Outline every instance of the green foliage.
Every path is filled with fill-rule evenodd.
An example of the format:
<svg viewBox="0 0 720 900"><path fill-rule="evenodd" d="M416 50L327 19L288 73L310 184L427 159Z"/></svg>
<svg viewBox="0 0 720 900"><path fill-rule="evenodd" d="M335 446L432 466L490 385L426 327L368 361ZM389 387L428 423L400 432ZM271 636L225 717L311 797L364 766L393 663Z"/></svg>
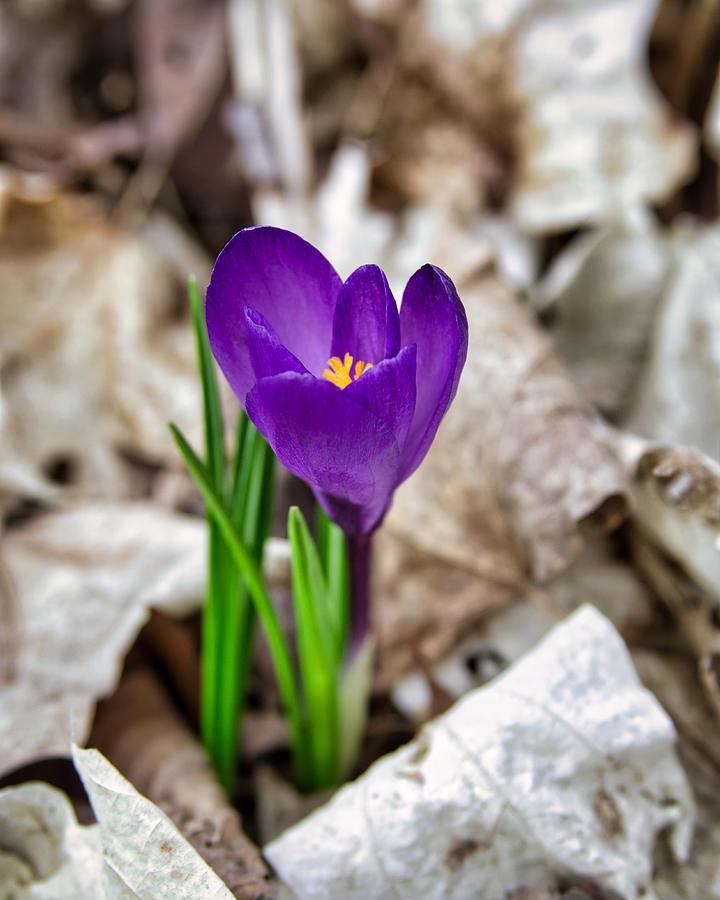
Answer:
<svg viewBox="0 0 720 900"><path fill-rule="evenodd" d="M208 515L208 585L203 617L201 690L201 736L227 793L232 793L236 769L239 727L252 657L255 614L240 570L216 520ZM261 564L264 542L268 532L274 482L274 456L265 442L243 412L239 417L232 466L227 470L224 445L224 425L214 364L208 341L201 302L195 280L189 279L189 292L191 315L195 335L202 391L205 433L206 476L216 495L229 507L233 524L239 530L257 566Z"/></svg>

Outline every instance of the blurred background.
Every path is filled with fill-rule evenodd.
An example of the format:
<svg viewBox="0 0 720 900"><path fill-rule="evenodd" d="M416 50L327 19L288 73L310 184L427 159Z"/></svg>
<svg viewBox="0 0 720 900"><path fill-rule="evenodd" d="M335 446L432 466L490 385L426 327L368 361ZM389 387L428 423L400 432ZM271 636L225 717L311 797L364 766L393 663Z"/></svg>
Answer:
<svg viewBox="0 0 720 900"><path fill-rule="evenodd" d="M657 397L637 397L638 367L648 356L651 327L674 253L718 214L720 8L711 0L201 0L7 0L0 6L0 373L4 414L0 466L0 506L6 516L21 503L46 501L60 494L142 495L170 451L164 424L169 416L197 435L197 395L183 290L188 271L206 281L212 259L235 230L252 223L284 225L319 245L345 278L355 266L373 260L385 266L398 297L410 272L430 259L459 281L490 265L555 333L556 342L582 390L607 416L658 437L688 442L688 425L678 422L657 436ZM720 414L714 400L699 444L714 455ZM707 373L688 376L705 395ZM711 259L718 240L702 232ZM703 352L716 367L712 339Z"/></svg>

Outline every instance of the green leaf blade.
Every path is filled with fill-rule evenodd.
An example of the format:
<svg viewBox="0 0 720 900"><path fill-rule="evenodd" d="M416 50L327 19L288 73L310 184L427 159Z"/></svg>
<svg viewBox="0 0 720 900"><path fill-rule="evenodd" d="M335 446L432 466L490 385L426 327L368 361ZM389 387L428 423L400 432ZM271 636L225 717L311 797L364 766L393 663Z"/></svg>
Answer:
<svg viewBox="0 0 720 900"><path fill-rule="evenodd" d="M300 781L305 777L303 769L308 756L300 707L291 658L285 637L270 598L264 586L257 565L246 547L215 489L209 472L177 427L171 423L169 427L180 452L205 502L207 510L216 523L245 581L250 596L265 633L272 658L281 695L289 722L294 755L298 767Z"/></svg>

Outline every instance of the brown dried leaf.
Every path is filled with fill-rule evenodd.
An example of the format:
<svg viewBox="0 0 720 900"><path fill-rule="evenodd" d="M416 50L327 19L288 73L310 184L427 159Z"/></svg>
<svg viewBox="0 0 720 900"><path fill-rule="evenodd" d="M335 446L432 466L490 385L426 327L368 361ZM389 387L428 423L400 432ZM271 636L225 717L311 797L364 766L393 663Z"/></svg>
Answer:
<svg viewBox="0 0 720 900"><path fill-rule="evenodd" d="M100 707L91 740L138 790L159 806L175 824L186 839L223 880L237 900L270 900L267 878L268 872L258 850L244 834L238 813L229 803L196 737L181 719L169 697L151 670L139 668L126 676L113 696Z"/></svg>
<svg viewBox="0 0 720 900"><path fill-rule="evenodd" d="M669 609L697 658L700 676L710 701L720 715L720 573L720 548L718 538L720 489L717 464L696 451L687 449L646 448L639 441L633 454L631 442L625 441L631 476L632 516L639 530L632 543L635 565Z"/></svg>
<svg viewBox="0 0 720 900"><path fill-rule="evenodd" d="M544 337L529 315L495 277L489 277L460 289L469 317L470 339L468 359L456 398L421 469L398 491L386 525L378 540L381 574L378 610L384 684L412 664L415 650L432 660L445 653L467 628L510 599L523 593L529 577L544 582L566 567L582 545L578 523L588 520L606 530L618 524L624 514L625 477L619 462L596 433L593 414L580 401Z"/></svg>
<svg viewBox="0 0 720 900"><path fill-rule="evenodd" d="M431 667L424 665L392 685L391 696L394 705L413 722L425 722L434 715L435 693L439 690L452 700L485 683L532 646L561 618L577 609L582 603L590 603L608 617L626 641L646 632L657 618L653 596L638 572L614 551L611 538L600 537L588 541L567 568L540 589L532 588L528 596L517 600L489 616L487 620L469 632L454 649Z"/></svg>
<svg viewBox="0 0 720 900"><path fill-rule="evenodd" d="M635 533L633 543L633 554L635 565L669 609L697 658L700 679L716 714L720 717L720 630L717 626L720 614L720 606L717 599L703 592L641 535Z"/></svg>

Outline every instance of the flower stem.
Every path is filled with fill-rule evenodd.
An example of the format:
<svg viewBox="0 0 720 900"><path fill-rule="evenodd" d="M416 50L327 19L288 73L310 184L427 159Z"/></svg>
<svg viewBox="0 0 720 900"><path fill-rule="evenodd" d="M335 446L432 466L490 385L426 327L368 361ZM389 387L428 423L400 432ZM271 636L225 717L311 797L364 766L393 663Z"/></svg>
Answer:
<svg viewBox="0 0 720 900"><path fill-rule="evenodd" d="M350 623L347 648L347 657L348 661L352 660L364 642L370 628L370 592L371 548L372 534L367 534L347 535L347 546L349 569L350 597Z"/></svg>

